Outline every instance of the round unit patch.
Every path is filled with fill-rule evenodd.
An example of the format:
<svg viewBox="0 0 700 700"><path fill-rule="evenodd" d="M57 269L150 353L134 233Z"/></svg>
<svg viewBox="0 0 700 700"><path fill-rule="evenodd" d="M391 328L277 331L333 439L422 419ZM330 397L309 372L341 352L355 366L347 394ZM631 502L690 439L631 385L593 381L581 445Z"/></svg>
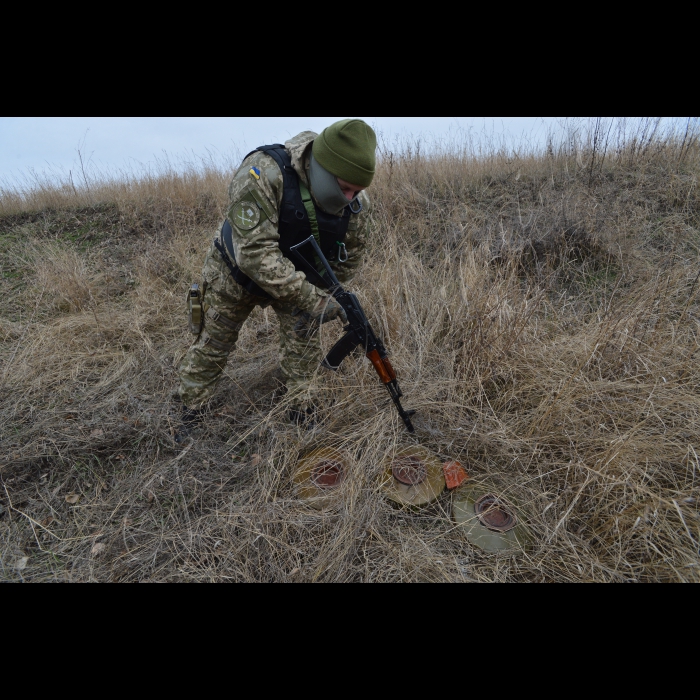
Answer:
<svg viewBox="0 0 700 700"><path fill-rule="evenodd" d="M254 229L260 221L261 216L258 206L254 202L242 201L235 205L233 212L233 224L240 230L246 231Z"/></svg>

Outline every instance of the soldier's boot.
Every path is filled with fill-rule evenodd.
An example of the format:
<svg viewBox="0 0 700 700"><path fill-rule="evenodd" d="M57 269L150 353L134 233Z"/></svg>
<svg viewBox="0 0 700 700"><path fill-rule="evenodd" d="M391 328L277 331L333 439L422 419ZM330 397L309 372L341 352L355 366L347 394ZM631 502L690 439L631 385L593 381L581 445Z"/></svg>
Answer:
<svg viewBox="0 0 700 700"><path fill-rule="evenodd" d="M316 428L319 422L318 417L318 409L314 406L292 406L287 413L288 420L292 423L297 425L302 429L311 431Z"/></svg>
<svg viewBox="0 0 700 700"><path fill-rule="evenodd" d="M183 405L179 425L176 429L174 437L176 443L181 444L191 437L193 433L201 424L204 414L204 409L191 409Z"/></svg>

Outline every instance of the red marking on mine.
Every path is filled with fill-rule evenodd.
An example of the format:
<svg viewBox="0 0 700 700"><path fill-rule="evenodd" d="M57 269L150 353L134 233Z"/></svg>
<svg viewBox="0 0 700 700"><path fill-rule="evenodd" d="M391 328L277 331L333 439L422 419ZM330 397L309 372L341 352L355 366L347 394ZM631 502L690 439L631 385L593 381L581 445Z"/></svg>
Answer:
<svg viewBox="0 0 700 700"><path fill-rule="evenodd" d="M312 470L311 476L311 480L314 485L321 489L330 489L338 487L344 480L345 474L342 463L326 460L315 465Z"/></svg>
<svg viewBox="0 0 700 700"><path fill-rule="evenodd" d="M395 479L404 485L411 486L415 486L424 482L428 475L427 467L423 461L415 457L408 457L397 458L392 464L392 473Z"/></svg>
<svg viewBox="0 0 700 700"><path fill-rule="evenodd" d="M492 532L504 533L508 532L516 527L517 519L514 513L501 501L495 496L490 494L484 496L477 500L474 506L476 515L483 526Z"/></svg>

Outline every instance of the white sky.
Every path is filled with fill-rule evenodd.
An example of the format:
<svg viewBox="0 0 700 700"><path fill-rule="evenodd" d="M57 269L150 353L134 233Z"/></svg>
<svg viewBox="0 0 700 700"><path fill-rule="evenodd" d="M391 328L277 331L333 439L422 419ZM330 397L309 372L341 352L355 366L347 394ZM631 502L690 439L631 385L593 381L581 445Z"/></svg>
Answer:
<svg viewBox="0 0 700 700"><path fill-rule="evenodd" d="M300 132L308 129L319 132L328 125L344 117L0 117L0 183L11 184L21 179L31 171L65 173L78 168L78 148L94 168L103 172L123 169L136 172L166 153L173 161L211 154L235 160L260 145L284 141ZM450 137L468 130L479 139L486 134L514 141L524 138L541 142L548 127L556 123L554 118L524 117L360 117L376 128L386 142L391 143L398 137L419 137L425 142Z"/></svg>

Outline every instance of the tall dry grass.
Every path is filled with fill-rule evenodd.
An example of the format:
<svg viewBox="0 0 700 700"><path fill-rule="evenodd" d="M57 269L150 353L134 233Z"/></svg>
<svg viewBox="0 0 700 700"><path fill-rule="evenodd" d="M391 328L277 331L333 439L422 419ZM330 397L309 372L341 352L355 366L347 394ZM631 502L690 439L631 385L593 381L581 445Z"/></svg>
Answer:
<svg viewBox="0 0 700 700"><path fill-rule="evenodd" d="M204 250L222 215L229 171L212 169L78 188L57 187L2 194L0 233L4 306L0 312L0 576L9 581L698 581L700 538L698 452L700 448L698 206L697 179L700 168L697 123L595 121L570 125L542 151L493 146L480 151L468 141L435 145L428 153L412 144L383 148L380 172L372 189L375 210L370 254L354 286L388 345L410 408L418 409L416 438L406 434L367 362L351 359L338 375L318 374L325 428L306 434L287 424L276 375L277 345L275 315L258 311L245 327L199 437L183 450L174 443L176 365L189 344L182 307L185 287L198 276ZM420 511L397 510L386 502L379 487L383 458L414 439L441 456L461 460L474 479L491 485L519 504L536 542L530 551L490 556L472 547L450 517L451 495ZM298 457L319 444L344 449L354 469L336 508L317 513L296 498L290 477ZM324 328L324 343L334 342L340 328Z"/></svg>

